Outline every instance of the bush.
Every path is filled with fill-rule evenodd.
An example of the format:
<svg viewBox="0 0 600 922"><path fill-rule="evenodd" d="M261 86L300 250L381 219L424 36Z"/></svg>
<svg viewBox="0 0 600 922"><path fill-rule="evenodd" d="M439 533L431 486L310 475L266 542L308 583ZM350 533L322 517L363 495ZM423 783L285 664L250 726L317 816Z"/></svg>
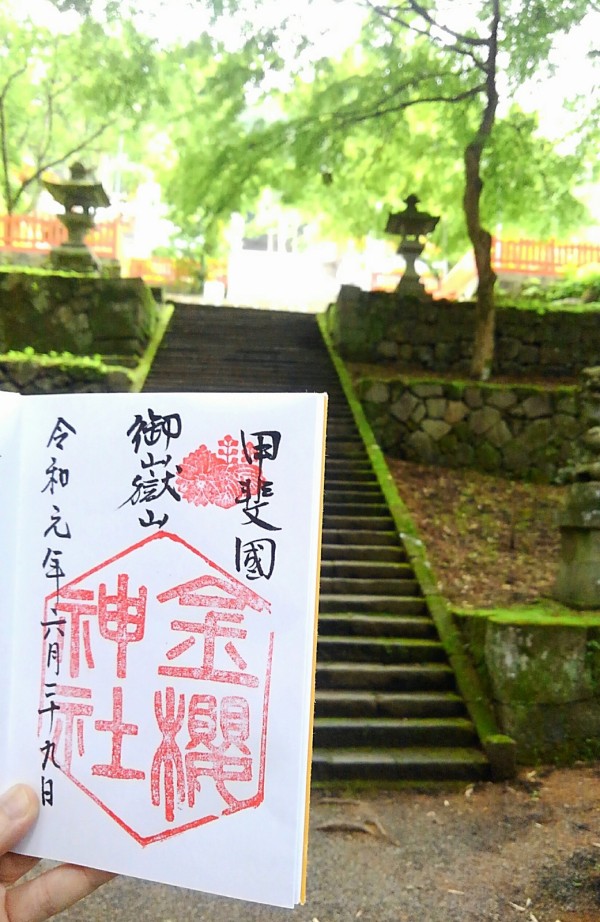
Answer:
<svg viewBox="0 0 600 922"><path fill-rule="evenodd" d="M591 264L569 270L562 279L547 283L538 278L528 278L517 291L510 294L500 291L498 301L505 304L515 304L520 307L541 311L563 308L566 302L579 302L581 306L600 302L600 264Z"/></svg>

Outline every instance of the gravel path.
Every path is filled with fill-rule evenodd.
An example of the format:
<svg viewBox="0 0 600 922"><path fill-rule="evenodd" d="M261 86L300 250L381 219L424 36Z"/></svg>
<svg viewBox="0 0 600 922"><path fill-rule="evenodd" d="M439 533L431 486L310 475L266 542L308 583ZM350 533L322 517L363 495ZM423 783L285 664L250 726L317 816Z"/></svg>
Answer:
<svg viewBox="0 0 600 922"><path fill-rule="evenodd" d="M57 917L62 922L93 922L117 918L122 922L233 922L352 922L513 922L598 922L600 918L600 764L565 770L523 774L513 784L484 784L431 793L407 789L394 792L342 794L315 791L312 802L307 904L291 912L119 877L82 903Z"/></svg>

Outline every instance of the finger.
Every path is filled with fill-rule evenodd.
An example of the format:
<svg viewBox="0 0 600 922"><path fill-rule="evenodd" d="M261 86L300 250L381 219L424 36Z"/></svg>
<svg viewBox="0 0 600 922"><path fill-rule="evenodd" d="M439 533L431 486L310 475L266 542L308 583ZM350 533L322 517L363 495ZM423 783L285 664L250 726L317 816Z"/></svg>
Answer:
<svg viewBox="0 0 600 922"><path fill-rule="evenodd" d="M0 883L6 885L11 885L35 866L39 862L39 858L8 853L0 858Z"/></svg>
<svg viewBox="0 0 600 922"><path fill-rule="evenodd" d="M0 856L12 849L27 832L37 817L39 806L35 792L26 785L19 784L11 788L0 797Z"/></svg>
<svg viewBox="0 0 600 922"><path fill-rule="evenodd" d="M6 907L8 918L13 922L42 922L57 913L66 909L74 903L83 898L114 877L112 873L66 864L49 870L29 881L23 883L8 891L6 895Z"/></svg>

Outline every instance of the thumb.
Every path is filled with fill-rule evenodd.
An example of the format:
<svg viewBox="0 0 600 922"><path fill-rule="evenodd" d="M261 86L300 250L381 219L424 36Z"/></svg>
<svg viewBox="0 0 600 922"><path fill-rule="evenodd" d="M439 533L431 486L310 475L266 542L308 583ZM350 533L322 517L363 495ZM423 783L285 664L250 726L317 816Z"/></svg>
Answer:
<svg viewBox="0 0 600 922"><path fill-rule="evenodd" d="M18 784L12 787L0 797L0 855L12 849L27 832L37 817L39 806L37 797L32 788L22 784Z"/></svg>

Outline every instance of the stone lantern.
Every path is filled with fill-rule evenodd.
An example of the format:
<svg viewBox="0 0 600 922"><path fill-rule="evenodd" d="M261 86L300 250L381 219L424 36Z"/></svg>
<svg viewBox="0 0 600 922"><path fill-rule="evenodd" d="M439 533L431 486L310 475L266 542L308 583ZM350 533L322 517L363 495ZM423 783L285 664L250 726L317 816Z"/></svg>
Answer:
<svg viewBox="0 0 600 922"><path fill-rule="evenodd" d="M404 258L406 265L405 271L396 290L397 295L404 295L415 296L424 301L429 298L421 282L415 267L415 263L425 247L425 236L433 231L439 222L439 216L434 216L426 212L419 211L417 207L419 200L417 196L412 193L405 201L407 206L404 211L390 214L386 227L386 233L400 235L401 239L397 252Z"/></svg>
<svg viewBox="0 0 600 922"><path fill-rule="evenodd" d="M43 185L56 201L65 207L65 213L58 216L60 221L67 228L68 238L66 242L53 249L50 255L50 262L53 268L83 272L97 271L99 267L96 259L84 242L84 237L95 225L95 209L109 206L110 202L102 185L90 178L90 172L79 161L70 166L70 179L58 181L43 180Z"/></svg>
<svg viewBox="0 0 600 922"><path fill-rule="evenodd" d="M563 472L566 480L570 482L566 503L560 518L561 546L559 568L553 594L556 599L571 607L581 609L600 609L600 367L584 368L581 392L581 413L586 428L577 447L577 461Z"/></svg>

